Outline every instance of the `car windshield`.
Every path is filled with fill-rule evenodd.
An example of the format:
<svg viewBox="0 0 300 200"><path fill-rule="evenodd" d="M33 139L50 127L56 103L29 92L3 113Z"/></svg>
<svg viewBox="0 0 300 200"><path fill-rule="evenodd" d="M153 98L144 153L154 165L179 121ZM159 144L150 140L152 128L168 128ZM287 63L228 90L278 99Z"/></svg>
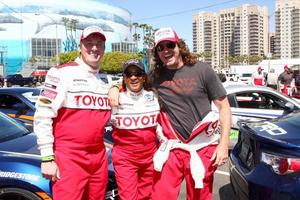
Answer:
<svg viewBox="0 0 300 200"><path fill-rule="evenodd" d="M0 112L0 143L18 137L25 135L30 133L30 131L26 129L26 127L19 122L11 118Z"/></svg>
<svg viewBox="0 0 300 200"><path fill-rule="evenodd" d="M33 91L29 91L22 93L22 97L23 96L27 99L33 104L35 105L36 101L37 102L39 94L40 94L40 90L31 90Z"/></svg>
<svg viewBox="0 0 300 200"><path fill-rule="evenodd" d="M246 73L241 75L243 76L241 77L251 77L253 75L250 73Z"/></svg>

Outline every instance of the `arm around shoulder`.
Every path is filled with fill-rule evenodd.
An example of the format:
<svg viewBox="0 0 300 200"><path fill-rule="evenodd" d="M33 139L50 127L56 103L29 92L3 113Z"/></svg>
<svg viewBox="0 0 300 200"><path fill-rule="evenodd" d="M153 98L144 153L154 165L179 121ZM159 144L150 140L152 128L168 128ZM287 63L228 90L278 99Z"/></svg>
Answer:
<svg viewBox="0 0 300 200"><path fill-rule="evenodd" d="M109 89L108 94L108 96L111 108L112 107L117 107L119 104L119 97L120 89L119 85L114 85Z"/></svg>

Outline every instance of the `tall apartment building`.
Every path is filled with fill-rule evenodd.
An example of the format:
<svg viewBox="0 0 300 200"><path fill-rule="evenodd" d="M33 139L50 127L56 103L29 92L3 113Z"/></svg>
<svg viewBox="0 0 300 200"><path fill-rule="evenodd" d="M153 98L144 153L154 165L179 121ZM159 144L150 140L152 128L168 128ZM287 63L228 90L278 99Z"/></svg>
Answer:
<svg viewBox="0 0 300 200"><path fill-rule="evenodd" d="M193 52L201 54L205 54L209 57L203 58L202 60L209 63L213 66L218 66L219 64L219 30L219 19L217 14L216 14L204 12L202 13L198 13L194 15L193 16Z"/></svg>
<svg viewBox="0 0 300 200"><path fill-rule="evenodd" d="M220 66L223 67L229 66L228 60L227 58L231 55L235 55L234 51L235 51L236 48L239 48L240 41L239 40L235 40L236 37L241 34L239 29L238 31L234 30L240 25L238 23L236 26L236 16L235 9L229 9L221 11L220 12L219 16L220 22L220 39L219 37L220 43Z"/></svg>
<svg viewBox="0 0 300 200"><path fill-rule="evenodd" d="M212 57L218 60L211 62L213 66L229 67L228 56L245 55L255 55L262 56L268 54L268 11L267 7L262 7L254 5L249 5L245 4L240 7L222 10L217 14L210 14L211 16L215 16L211 20L216 27L212 27L210 36L212 40L205 40L205 31L206 25L203 21L204 18L209 22L209 17L209 13L201 13L193 15L193 51L196 53L200 53L203 51L202 47L205 42L211 41L215 42L214 47L218 48L214 53L218 56Z"/></svg>
<svg viewBox="0 0 300 200"><path fill-rule="evenodd" d="M275 40L275 32L270 32L269 35L269 53L271 53L271 55L274 55L274 50L275 46L274 48Z"/></svg>
<svg viewBox="0 0 300 200"><path fill-rule="evenodd" d="M300 0L276 0L275 11L275 45L274 49L276 57L285 59L288 58L300 58Z"/></svg>

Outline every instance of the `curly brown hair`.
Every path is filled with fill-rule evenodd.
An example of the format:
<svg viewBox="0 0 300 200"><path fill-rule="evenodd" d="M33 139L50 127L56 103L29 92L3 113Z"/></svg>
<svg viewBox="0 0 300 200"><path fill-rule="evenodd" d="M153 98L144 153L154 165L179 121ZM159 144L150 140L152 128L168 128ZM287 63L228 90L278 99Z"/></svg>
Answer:
<svg viewBox="0 0 300 200"><path fill-rule="evenodd" d="M184 65L190 66L194 65L197 61L197 57L193 54L190 52L188 47L183 39L179 39L176 43L178 45L180 54L182 57L182 58ZM158 55L157 48L154 48L154 60L155 64L154 65L154 70L149 74L152 74L152 76L158 77L160 76L161 71L164 66L163 62L160 59ZM153 78L155 77L151 77Z"/></svg>

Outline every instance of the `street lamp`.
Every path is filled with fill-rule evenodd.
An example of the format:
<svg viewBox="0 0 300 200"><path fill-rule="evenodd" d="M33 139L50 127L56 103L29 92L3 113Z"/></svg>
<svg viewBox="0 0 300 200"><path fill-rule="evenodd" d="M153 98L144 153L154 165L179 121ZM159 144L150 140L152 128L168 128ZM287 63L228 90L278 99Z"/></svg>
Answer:
<svg viewBox="0 0 300 200"><path fill-rule="evenodd" d="M43 13L44 14L38 13L35 14L38 15L42 15L48 17L51 21L55 23L55 30L56 28L55 33L56 31L55 35L56 51L56 65L58 66L60 64L59 61L59 56L58 41L58 34L57 21L53 19L53 18Z"/></svg>

